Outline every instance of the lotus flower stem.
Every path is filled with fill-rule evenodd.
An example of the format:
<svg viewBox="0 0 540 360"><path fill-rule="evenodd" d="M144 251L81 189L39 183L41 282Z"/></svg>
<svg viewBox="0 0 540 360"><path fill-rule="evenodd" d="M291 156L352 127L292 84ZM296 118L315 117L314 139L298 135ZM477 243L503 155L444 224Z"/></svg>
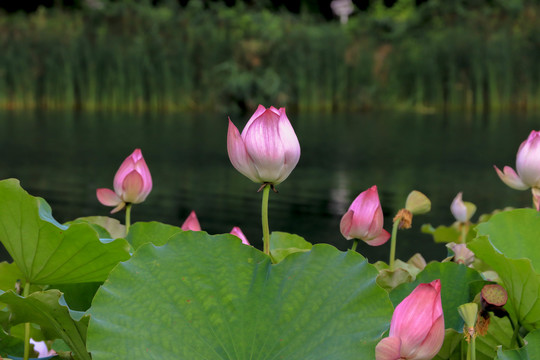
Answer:
<svg viewBox="0 0 540 360"><path fill-rule="evenodd" d="M262 211L262 220L263 240L264 252L266 255L270 255L269 246L270 248L270 235L268 217L268 206L269 192L272 184L266 184L263 189L263 195L261 213Z"/></svg>
<svg viewBox="0 0 540 360"><path fill-rule="evenodd" d="M508 316L508 318L514 331L512 337L510 345L511 344L516 343L518 347L522 347L525 345L520 337L519 332L520 327L519 322L516 324L513 322L510 316Z"/></svg>
<svg viewBox="0 0 540 360"><path fill-rule="evenodd" d="M24 360L28 360L29 359L30 349L30 335L31 325L29 322L25 323L25 330L24 351ZM24 287L23 294L24 298L27 298L30 292L30 283L27 281Z"/></svg>
<svg viewBox="0 0 540 360"><path fill-rule="evenodd" d="M354 239L353 244L351 248L351 251L356 251L357 246L359 241L357 240L359 239Z"/></svg>
<svg viewBox="0 0 540 360"><path fill-rule="evenodd" d="M469 360L476 360L476 348L475 343L476 335L473 335L468 342L467 349L467 354L466 359Z"/></svg>
<svg viewBox="0 0 540 360"><path fill-rule="evenodd" d="M393 271L394 267L395 256L396 248L397 236L397 232L399 225L401 221L401 218L398 218L394 219L391 236L391 243L390 256L389 263L390 271Z"/></svg>
<svg viewBox="0 0 540 360"><path fill-rule="evenodd" d="M466 243L466 239L468 231L468 227L466 223L462 223L461 226L461 234L460 243L464 244Z"/></svg>
<svg viewBox="0 0 540 360"><path fill-rule="evenodd" d="M131 212L132 204L130 203L129 202L126 206L125 226L126 235L126 237L129 231L131 220Z"/></svg>

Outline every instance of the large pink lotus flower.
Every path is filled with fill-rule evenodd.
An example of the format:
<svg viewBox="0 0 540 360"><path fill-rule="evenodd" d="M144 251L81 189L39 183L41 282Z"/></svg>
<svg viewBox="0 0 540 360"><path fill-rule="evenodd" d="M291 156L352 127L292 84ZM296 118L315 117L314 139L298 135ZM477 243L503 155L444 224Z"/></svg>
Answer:
<svg viewBox="0 0 540 360"><path fill-rule="evenodd" d="M533 130L525 141L519 147L516 158L516 168L517 172L509 166L505 166L501 172L495 165L494 167L498 175L505 184L512 188L519 190L524 190L532 188L533 194L538 211L540 204L540 131Z"/></svg>
<svg viewBox="0 0 540 360"><path fill-rule="evenodd" d="M136 204L144 201L152 189L152 180L150 172L145 162L140 149L136 149L131 155L127 157L121 165L116 174L113 183L114 191L106 188L97 189L97 198L103 205L116 207L110 213L114 213L123 209L126 204L131 203Z"/></svg>
<svg viewBox="0 0 540 360"><path fill-rule="evenodd" d="M195 211L192 211L181 226L181 229L185 231L189 230L194 231L200 231L202 230L200 224L196 215Z"/></svg>
<svg viewBox="0 0 540 360"><path fill-rule="evenodd" d="M239 227L233 227L233 228L230 232L230 234L234 235L241 239L242 243L246 245L251 245L242 231Z"/></svg>
<svg viewBox="0 0 540 360"><path fill-rule="evenodd" d="M418 360L430 360L438 353L443 343L445 331L444 324L444 319L441 301L441 287L440 280L435 280L430 283L419 284L412 293L408 296L396 307L392 317L389 336L381 340L376 347L376 360L397 360L401 359Z"/></svg>
<svg viewBox="0 0 540 360"><path fill-rule="evenodd" d="M340 228L342 235L347 239L360 239L372 246L376 246L384 244L390 237L390 233L383 229L383 214L376 185L361 193L353 202L348 210L341 219Z"/></svg>
<svg viewBox="0 0 540 360"><path fill-rule="evenodd" d="M289 175L298 163L300 155L300 146L294 130L285 113L285 108L276 109L274 106L267 109L260 104L257 109L244 128L241 134L230 119L227 138L227 148L230 160L234 167L241 173L253 181L259 183L268 183L276 185L284 181Z"/></svg>

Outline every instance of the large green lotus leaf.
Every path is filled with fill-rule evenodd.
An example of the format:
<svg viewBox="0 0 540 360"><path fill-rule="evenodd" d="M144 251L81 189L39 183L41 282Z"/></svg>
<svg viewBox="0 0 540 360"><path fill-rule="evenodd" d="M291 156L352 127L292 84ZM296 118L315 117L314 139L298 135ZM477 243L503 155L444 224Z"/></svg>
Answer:
<svg viewBox="0 0 540 360"><path fill-rule="evenodd" d="M16 285L17 281L23 279L23 275L15 263L0 262L0 290L8 291L9 290L15 290Z"/></svg>
<svg viewBox="0 0 540 360"><path fill-rule="evenodd" d="M91 305L92 300L94 296L102 282L87 282L85 283L65 284L51 285L50 288L57 289L63 293L63 297L70 309L81 311L85 311L89 309Z"/></svg>
<svg viewBox="0 0 540 360"><path fill-rule="evenodd" d="M100 240L96 231L92 226L86 223L80 223L64 226L58 223L52 216L50 207L43 199L34 197L21 188L18 180L14 179L0 181L0 240L12 257L27 281L36 284L42 284L103 281L114 266L119 262L129 258L128 245L124 239L110 240Z"/></svg>
<svg viewBox="0 0 540 360"><path fill-rule="evenodd" d="M483 336L477 336L476 341L476 360L488 360L493 359L496 355L497 348L502 346L502 348L507 349L511 348L511 341L513 331L509 321L506 317L502 318L492 317L490 323L487 334ZM458 332L453 329L447 329L445 335L443 346L435 358L435 360L460 360L466 357L468 345L462 332Z"/></svg>
<svg viewBox="0 0 540 360"><path fill-rule="evenodd" d="M12 314L11 321L14 324L29 322L40 325L43 332L50 338L62 338L70 347L74 353L75 359L82 360L90 360L90 356L86 350L85 343L86 333L88 322L88 316L81 316L84 314L71 311L65 304L63 300L62 295L58 290L51 290L43 292L36 292L31 294L25 298L18 295L11 291L7 292L0 291L0 301L8 305Z"/></svg>
<svg viewBox="0 0 540 360"><path fill-rule="evenodd" d="M540 360L540 330L536 330L531 332L525 337L526 345L520 349L510 350L498 349L496 360Z"/></svg>
<svg viewBox="0 0 540 360"><path fill-rule="evenodd" d="M462 331L464 322L457 312L457 307L465 303L472 301L474 296L471 289L477 287L476 282L480 281L483 279L478 272L463 265L450 262L440 263L434 262L427 265L425 269L417 275L416 280L413 282L400 285L390 292L390 297L395 307L421 283L428 283L437 279L441 279L441 298L445 322L445 328L452 328L458 331Z"/></svg>
<svg viewBox="0 0 540 360"><path fill-rule="evenodd" d="M536 272L540 274L540 243L539 239L540 229L540 212L533 209L516 209L495 214L487 222L477 225L476 229L479 236L486 235L494 247L508 258L514 259L525 258L529 258Z"/></svg>
<svg viewBox="0 0 540 360"><path fill-rule="evenodd" d="M6 358L9 355L23 355L24 347L24 342L23 340L7 334L4 330L0 328L0 357Z"/></svg>
<svg viewBox="0 0 540 360"><path fill-rule="evenodd" d="M453 329L446 329L445 334L444 341L439 353L432 359L437 360L460 360L465 358L467 349L463 333L460 333Z"/></svg>
<svg viewBox="0 0 540 360"><path fill-rule="evenodd" d="M151 243L158 246L164 245L172 236L182 232L181 228L174 226L165 224L158 222L137 222L132 225L126 238L133 247L134 249L138 249L142 244Z"/></svg>
<svg viewBox="0 0 540 360"><path fill-rule="evenodd" d="M283 232L272 232L270 239L270 253L272 258L275 263L281 262L284 258L293 253L300 252L305 252L310 250L313 245L300 236Z"/></svg>
<svg viewBox="0 0 540 360"><path fill-rule="evenodd" d="M119 220L112 218L104 216L90 216L88 217L84 217L78 218L66 224L77 223L88 223L94 226L100 235L100 238L113 238L113 239L125 237L125 225L121 224ZM104 230L104 233L102 234L101 230Z"/></svg>
<svg viewBox="0 0 540 360"><path fill-rule="evenodd" d="M540 327L540 276L535 272L529 259L509 259L504 255L494 249L487 237L482 236L467 245L475 254L480 259L490 266L493 270L497 272L508 294L508 301L505 308L513 318L518 320L520 324L530 330L532 330Z"/></svg>
<svg viewBox="0 0 540 360"><path fill-rule="evenodd" d="M393 308L386 292L375 284L377 272L360 254L353 252L341 252L329 245L315 245L311 251L292 254L278 264L271 264L270 258L255 248L242 245L237 237L227 234L211 236L203 232L181 232L161 247L150 244L140 247L129 261L119 264L96 294L90 311L91 319L88 331L88 348L94 360L125 359L179 359L194 360L233 359L237 360L274 359L347 359L373 358L375 345L388 328Z"/></svg>
<svg viewBox="0 0 540 360"><path fill-rule="evenodd" d="M501 318L491 315L488 332L485 336L477 336L476 343L477 359L493 359L496 355L497 348L501 347L504 349L509 349L515 346L512 342L513 329L509 320L507 317ZM484 357L479 358L480 353Z"/></svg>

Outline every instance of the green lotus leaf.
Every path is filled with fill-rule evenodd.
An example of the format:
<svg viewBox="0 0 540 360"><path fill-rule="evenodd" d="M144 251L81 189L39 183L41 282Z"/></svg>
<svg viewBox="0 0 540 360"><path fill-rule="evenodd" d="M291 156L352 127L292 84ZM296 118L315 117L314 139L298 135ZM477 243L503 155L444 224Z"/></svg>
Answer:
<svg viewBox="0 0 540 360"><path fill-rule="evenodd" d="M65 226L58 223L52 216L50 207L43 199L34 197L30 195L20 187L18 180L14 179L0 181L0 240L7 250L23 274L25 280L33 284L42 284L104 281L111 269L119 262L129 258L128 245L124 239L110 240L100 240L96 231L92 226L86 223L78 223Z"/></svg>
<svg viewBox="0 0 540 360"><path fill-rule="evenodd" d="M457 331L462 331L463 327L463 320L459 315L457 311L457 307L473 300L474 296L472 289L477 287L476 282L482 281L482 277L478 272L463 265L450 262L442 263L434 262L427 265L425 269L417 275L416 280L413 282L400 285L390 292L390 297L395 307L421 283L428 283L437 279L441 279L441 297L445 321L445 328L452 328Z"/></svg>
<svg viewBox="0 0 540 360"><path fill-rule="evenodd" d="M102 282L84 282L86 283L81 283L50 285L49 289L57 289L63 293L64 300L69 307L71 309L79 311L85 311L89 309L91 305L92 300L94 296Z"/></svg>
<svg viewBox="0 0 540 360"><path fill-rule="evenodd" d="M23 275L15 263L0 262L0 290L8 291L9 290L15 290L17 281L23 279Z"/></svg>
<svg viewBox="0 0 540 360"><path fill-rule="evenodd" d="M24 342L23 340L8 334L2 329L0 327L0 357L5 358L9 355L23 355L24 347Z"/></svg>
<svg viewBox="0 0 540 360"><path fill-rule="evenodd" d="M507 350L512 347L511 341L513 331L508 318L502 318L492 317L490 323L487 334L483 336L476 336L476 360L490 360L494 358L498 347L502 347ZM460 360L466 358L468 345L464 337L464 334L453 329L447 329L445 335L443 346L437 355L433 360Z"/></svg>
<svg viewBox="0 0 540 360"><path fill-rule="evenodd" d="M540 359L540 330L536 330L529 333L525 338L526 343L525 346L519 349L509 350L498 349L497 354L496 360L536 360Z"/></svg>
<svg viewBox="0 0 540 360"><path fill-rule="evenodd" d="M284 258L293 253L300 252L305 252L310 250L313 245L300 236L283 232L272 232L270 239L270 252L272 259L275 263L281 262Z"/></svg>
<svg viewBox="0 0 540 360"><path fill-rule="evenodd" d="M134 249L138 249L142 245L148 243L152 243L157 246L164 245L169 239L172 236L182 232L181 228L174 226L165 224L158 222L137 222L132 225L126 238L133 247Z"/></svg>
<svg viewBox="0 0 540 360"><path fill-rule="evenodd" d="M482 236L467 245L474 252L476 256L497 272L508 294L508 301L505 308L513 318L518 320L520 324L529 330L532 330L540 327L540 276L534 270L530 259L509 259L494 248L486 236Z"/></svg>
<svg viewBox="0 0 540 360"><path fill-rule="evenodd" d="M458 242L461 235L460 231L455 227L451 226L447 226L441 225L435 228L430 224L424 224L421 228L422 233L431 234L433 237L435 242L440 243Z"/></svg>
<svg viewBox="0 0 540 360"><path fill-rule="evenodd" d="M446 329L445 334L444 341L442 346L438 354L434 358L434 360L460 360L465 357L462 357L462 353L466 355L466 345L462 349L464 336L460 333L453 329Z"/></svg>
<svg viewBox="0 0 540 360"><path fill-rule="evenodd" d="M121 224L119 220L112 218L104 216L90 216L88 217L84 217L78 218L66 224L79 223L87 223L93 225L98 231L100 238L113 238L113 239L125 237L125 225ZM103 234L98 230L102 229L105 231Z"/></svg>
<svg viewBox="0 0 540 360"><path fill-rule="evenodd" d="M87 343L93 360L126 359L184 359L188 360L238 359L308 359L312 360L373 358L375 345L388 328L393 309L386 292L375 284L377 272L360 254L353 252L341 252L329 245L314 245L311 251L292 254L278 264L272 264L269 257L253 247L242 245L237 237L227 234L211 236L203 232L182 232L171 238L164 246L158 247L150 243L140 247L129 261L119 264L98 291L92 304Z"/></svg>
<svg viewBox="0 0 540 360"><path fill-rule="evenodd" d="M477 359L493 359L496 355L497 348L501 347L505 349L509 349L515 346L512 342L513 329L509 320L507 317L501 318L491 315L488 332L485 336L477 336L476 343ZM479 354L483 355L483 357L479 358Z"/></svg>
<svg viewBox="0 0 540 360"><path fill-rule="evenodd" d="M540 243L539 239L540 229L540 212L533 209L514 209L516 210L506 211L493 215L487 222L477 225L476 229L478 236L487 236L494 247L508 258L514 259L525 258L529 258L536 272L540 274Z"/></svg>
<svg viewBox="0 0 540 360"><path fill-rule="evenodd" d="M70 347L74 353L75 359L82 360L90 360L90 356L86 350L85 343L86 332L88 323L88 316L85 316L81 313L72 311L66 306L61 293L57 290L51 290L43 292L36 292L25 298L18 295L11 291L7 292L0 291L0 302L7 304L12 314L11 321L14 324L29 322L40 325L42 332L49 338L62 338Z"/></svg>

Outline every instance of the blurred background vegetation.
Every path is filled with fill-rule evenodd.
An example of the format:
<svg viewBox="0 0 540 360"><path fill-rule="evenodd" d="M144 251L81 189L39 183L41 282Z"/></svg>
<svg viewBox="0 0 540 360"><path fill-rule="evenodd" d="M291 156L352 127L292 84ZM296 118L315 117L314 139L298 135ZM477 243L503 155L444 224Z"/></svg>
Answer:
<svg viewBox="0 0 540 360"><path fill-rule="evenodd" d="M160 1L58 0L39 4L14 2L0 9L0 109L64 109L134 111L231 111L251 109L259 103L280 106L303 112L343 112L390 108L430 112L464 110L475 112L504 111L529 111L540 107L540 2L529 0L375 0L355 2L355 11L344 25L332 13L328 2L312 0L280 1L207 1L200 0Z"/></svg>

